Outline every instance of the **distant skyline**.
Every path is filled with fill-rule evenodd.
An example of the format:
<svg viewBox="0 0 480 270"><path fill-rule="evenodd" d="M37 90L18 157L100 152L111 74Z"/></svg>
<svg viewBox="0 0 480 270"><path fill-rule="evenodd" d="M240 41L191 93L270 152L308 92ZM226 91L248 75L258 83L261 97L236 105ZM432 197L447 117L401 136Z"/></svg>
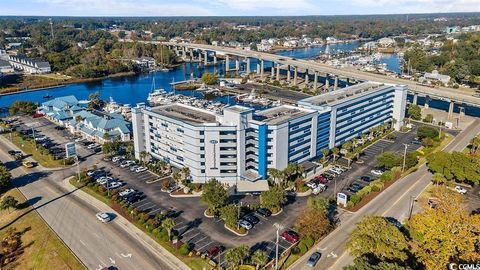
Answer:
<svg viewBox="0 0 480 270"><path fill-rule="evenodd" d="M428 13L463 12L480 12L480 0L193 0L189 1L183 0L168 1L164 0L0 0L0 15L12 15L65 16L277 16L300 15L346 15L379 14Z"/></svg>

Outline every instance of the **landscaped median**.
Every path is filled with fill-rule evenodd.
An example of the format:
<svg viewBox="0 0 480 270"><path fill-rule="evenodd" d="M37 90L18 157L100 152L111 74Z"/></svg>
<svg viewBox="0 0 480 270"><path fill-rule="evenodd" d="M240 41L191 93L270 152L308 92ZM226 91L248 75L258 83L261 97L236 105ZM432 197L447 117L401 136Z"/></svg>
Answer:
<svg viewBox="0 0 480 270"><path fill-rule="evenodd" d="M80 182L77 176L72 176L69 180L70 184L80 189L109 206L114 210L148 235L169 252L182 261L191 268L195 270L208 269L213 267L201 258L200 254L194 251L188 243L182 243L178 238L173 228L175 224L173 219L167 217L167 213L163 211L155 216L150 215L122 202L119 197L117 190L112 190L109 195L103 186L91 181L90 177L87 176L85 171L80 172Z"/></svg>

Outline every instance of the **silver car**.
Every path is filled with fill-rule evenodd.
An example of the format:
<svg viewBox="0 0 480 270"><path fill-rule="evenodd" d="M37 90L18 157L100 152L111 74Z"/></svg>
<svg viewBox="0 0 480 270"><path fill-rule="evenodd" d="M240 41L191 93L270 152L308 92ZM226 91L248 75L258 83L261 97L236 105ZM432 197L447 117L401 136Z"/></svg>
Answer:
<svg viewBox="0 0 480 270"><path fill-rule="evenodd" d="M307 265L311 267L314 267L317 263L321 256L321 253L317 252L314 252L309 258L307 262Z"/></svg>

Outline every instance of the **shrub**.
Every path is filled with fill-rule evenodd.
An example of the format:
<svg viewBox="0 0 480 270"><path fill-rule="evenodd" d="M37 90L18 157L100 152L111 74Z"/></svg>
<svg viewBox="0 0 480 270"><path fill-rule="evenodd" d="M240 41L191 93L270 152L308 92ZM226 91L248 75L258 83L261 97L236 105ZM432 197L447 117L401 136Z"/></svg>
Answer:
<svg viewBox="0 0 480 270"><path fill-rule="evenodd" d="M296 246L294 247L293 247L291 251L292 251L292 254L299 254L300 253L300 249Z"/></svg>
<svg viewBox="0 0 480 270"><path fill-rule="evenodd" d="M353 203L353 205L357 204L361 199L357 194L352 194L354 195L350 196L350 200L349 201Z"/></svg>
<svg viewBox="0 0 480 270"><path fill-rule="evenodd" d="M314 243L314 239L312 237L308 236L303 239L303 240L307 247L310 248L312 247Z"/></svg>
<svg viewBox="0 0 480 270"><path fill-rule="evenodd" d="M347 204L347 208L351 208L355 206L355 205L352 201L348 201Z"/></svg>
<svg viewBox="0 0 480 270"><path fill-rule="evenodd" d="M364 197L371 192L372 189L370 185L366 185L368 186L363 187L357 194L360 199Z"/></svg>
<svg viewBox="0 0 480 270"><path fill-rule="evenodd" d="M393 180L393 173L391 171L387 171L383 173L380 177L380 181L385 182L387 182Z"/></svg>
<svg viewBox="0 0 480 270"><path fill-rule="evenodd" d="M190 245L187 243L183 243L185 244L182 244L179 250L180 252L180 254L185 255L187 255L190 251Z"/></svg>
<svg viewBox="0 0 480 270"><path fill-rule="evenodd" d="M308 248L304 242L298 242L300 243L296 246L300 249L300 253L306 253L308 250Z"/></svg>
<svg viewBox="0 0 480 270"><path fill-rule="evenodd" d="M370 184L372 189L372 192L378 192L384 187L384 183L378 180L375 181Z"/></svg>
<svg viewBox="0 0 480 270"><path fill-rule="evenodd" d="M436 128L428 126L419 126L417 130L417 136L421 139L428 138L426 137L433 139L438 138L439 134L439 132Z"/></svg>

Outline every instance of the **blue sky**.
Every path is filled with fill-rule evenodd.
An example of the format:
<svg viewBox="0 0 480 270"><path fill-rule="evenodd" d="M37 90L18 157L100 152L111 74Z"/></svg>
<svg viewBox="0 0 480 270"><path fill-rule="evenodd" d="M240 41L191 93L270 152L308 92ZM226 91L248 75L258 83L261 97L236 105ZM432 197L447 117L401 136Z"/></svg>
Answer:
<svg viewBox="0 0 480 270"><path fill-rule="evenodd" d="M0 0L0 15L34 15L57 16L168 16L240 16L267 15L271 16L288 15L333 15L366 14L418 13L447 12L467 12L480 11L480 0L189 0L71 0Z"/></svg>

